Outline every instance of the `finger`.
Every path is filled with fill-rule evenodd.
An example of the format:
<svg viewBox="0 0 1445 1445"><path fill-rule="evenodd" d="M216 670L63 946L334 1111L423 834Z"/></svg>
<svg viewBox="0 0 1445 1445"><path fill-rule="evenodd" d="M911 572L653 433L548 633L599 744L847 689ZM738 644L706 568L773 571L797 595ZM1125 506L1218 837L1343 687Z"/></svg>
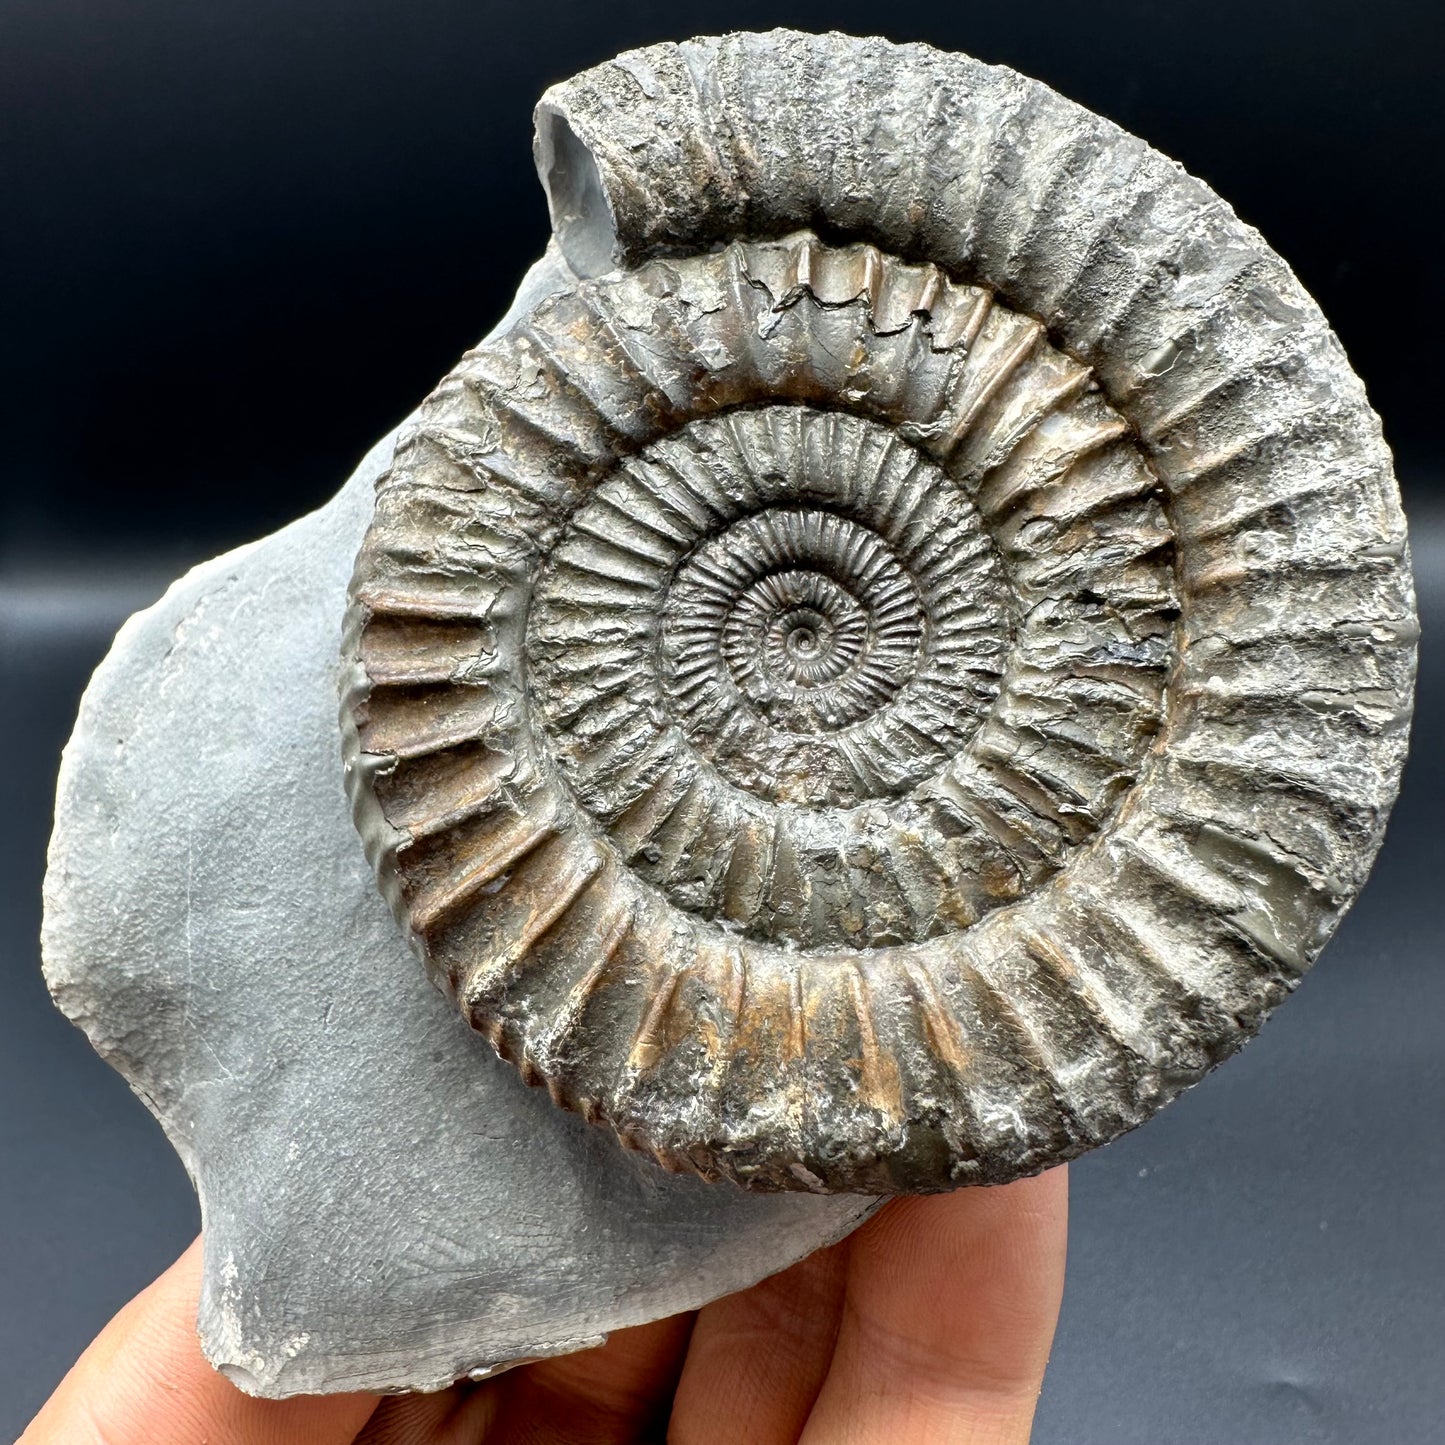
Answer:
<svg viewBox="0 0 1445 1445"><path fill-rule="evenodd" d="M852 1238L844 1307L834 1359L804 1433L803 1445L946 1445L1026 1445L1061 1301L1066 1247L1067 1173L1063 1168L1006 1187L961 1189L952 1194L893 1201Z"/></svg>
<svg viewBox="0 0 1445 1445"><path fill-rule="evenodd" d="M847 1244L820 1251L747 1290L716 1301L699 1312L676 1393L669 1434L670 1445L768 1445L797 1440L828 1370L842 1310L847 1257Z"/></svg>
<svg viewBox="0 0 1445 1445"><path fill-rule="evenodd" d="M487 1445L608 1445L662 1436L694 1318L689 1314L615 1332L602 1347L530 1365L499 1377L494 1383L500 1397L493 1432L487 1436Z"/></svg>
<svg viewBox="0 0 1445 1445"><path fill-rule="evenodd" d="M479 1445L490 1438L487 1433L495 1417L498 1398L490 1386L459 1385L440 1393L396 1396L382 1400L357 1439L354 1445Z"/></svg>
<svg viewBox="0 0 1445 1445"><path fill-rule="evenodd" d="M268 1401L248 1397L212 1368L201 1354L195 1325L201 1278L201 1247L198 1239L170 1269L120 1311L86 1351L21 1438L21 1445L196 1445L275 1445L303 1440L309 1445L347 1445L375 1407L373 1396L351 1395Z"/></svg>

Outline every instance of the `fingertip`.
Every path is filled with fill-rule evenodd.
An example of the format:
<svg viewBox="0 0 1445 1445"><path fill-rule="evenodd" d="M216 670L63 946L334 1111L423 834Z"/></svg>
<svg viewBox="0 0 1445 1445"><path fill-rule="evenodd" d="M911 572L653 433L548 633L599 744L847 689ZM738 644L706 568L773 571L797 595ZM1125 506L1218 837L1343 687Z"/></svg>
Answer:
<svg viewBox="0 0 1445 1445"><path fill-rule="evenodd" d="M264 1445L302 1438L310 1445L348 1445L375 1407L375 1397L355 1394L267 1401L245 1394L204 1360L196 1328L202 1271L202 1246L198 1239L157 1279L120 1310L81 1357L22 1436L20 1445L86 1445L95 1440L111 1445L192 1445L199 1439L211 1445Z"/></svg>
<svg viewBox="0 0 1445 1445"><path fill-rule="evenodd" d="M1068 1200L1067 1169L1060 1167L1034 1177L999 1186L962 1188L949 1193L904 1197L890 1201L854 1235L850 1246L855 1270L884 1272L879 1286L906 1273L938 1282L962 1270L975 1284L996 1272L1035 1269L1061 1272L1067 1236Z"/></svg>
<svg viewBox="0 0 1445 1445"><path fill-rule="evenodd" d="M893 1200L855 1235L851 1244L845 1314L836 1355L804 1439L833 1442L967 1439L1026 1440L1049 1351L1062 1296L1067 1232L1067 1174L1063 1167L1014 1184Z"/></svg>

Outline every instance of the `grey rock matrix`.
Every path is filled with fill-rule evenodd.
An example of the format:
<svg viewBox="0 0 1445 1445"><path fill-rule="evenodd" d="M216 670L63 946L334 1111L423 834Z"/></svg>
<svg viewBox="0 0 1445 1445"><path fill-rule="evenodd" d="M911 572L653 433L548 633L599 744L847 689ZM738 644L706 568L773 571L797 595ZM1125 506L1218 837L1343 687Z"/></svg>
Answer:
<svg viewBox="0 0 1445 1445"><path fill-rule="evenodd" d="M609 1331L674 1313L746 1286L845 1233L869 1211L866 1199L764 1198L666 1174L525 1086L427 982L375 888L343 796L336 715L339 634L348 577L393 442L386 438L329 506L265 540L202 566L126 625L89 687L62 768L46 892L44 954L55 999L158 1117L198 1187L206 1248L199 1334L209 1359L246 1391L269 1396L364 1389L439 1388L462 1376L598 1343ZM555 260L536 269L532 291L573 279Z"/></svg>

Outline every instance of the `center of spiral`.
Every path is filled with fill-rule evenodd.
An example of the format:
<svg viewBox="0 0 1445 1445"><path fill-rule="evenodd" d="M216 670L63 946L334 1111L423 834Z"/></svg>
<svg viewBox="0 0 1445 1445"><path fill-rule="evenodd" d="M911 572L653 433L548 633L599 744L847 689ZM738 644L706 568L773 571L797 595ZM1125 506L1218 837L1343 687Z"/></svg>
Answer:
<svg viewBox="0 0 1445 1445"><path fill-rule="evenodd" d="M865 666L870 642L868 608L846 586L819 571L802 568L770 573L741 591L720 623L716 640L701 611L689 611L690 624L664 623L665 635L675 647L717 648L735 689L763 714L782 724L790 713L793 725L806 731L839 726L854 710L832 695L820 697L816 691L833 686ZM799 540L787 536L799 518L770 517L766 525L774 538L789 546ZM874 647L874 671L886 670L888 655ZM688 597L691 580L684 575L679 582L682 597ZM902 663L910 653L905 644L893 660ZM727 549L738 539L730 538L720 544Z"/></svg>
<svg viewBox="0 0 1445 1445"><path fill-rule="evenodd" d="M974 736L996 695L1000 659L1012 632L1008 587L968 496L916 448L879 423L842 413L781 405L690 423L621 465L577 512L538 590L528 643L555 754L589 812L629 830L636 789L697 780L686 806L704 813L748 804L827 811L900 796L944 766Z"/></svg>
<svg viewBox="0 0 1445 1445"><path fill-rule="evenodd" d="M818 634L814 627L806 623L792 624L786 632L786 648L794 659L808 659L819 650L820 644Z"/></svg>
<svg viewBox="0 0 1445 1445"><path fill-rule="evenodd" d="M925 622L917 591L884 538L860 522L818 508L778 507L747 515L705 543L678 571L663 620L663 651L674 678L690 677L712 657L726 664L715 699L728 707L748 709L778 732L803 739L858 723L886 705L916 672ZM684 688L674 695L685 709L693 696Z"/></svg>

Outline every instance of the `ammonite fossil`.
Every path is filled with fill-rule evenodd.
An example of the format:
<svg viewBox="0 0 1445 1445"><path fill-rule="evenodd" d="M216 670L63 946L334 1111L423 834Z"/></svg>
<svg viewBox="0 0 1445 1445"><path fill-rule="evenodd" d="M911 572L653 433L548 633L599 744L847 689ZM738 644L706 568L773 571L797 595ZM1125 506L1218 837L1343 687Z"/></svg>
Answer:
<svg viewBox="0 0 1445 1445"><path fill-rule="evenodd" d="M1404 760L1415 628L1403 520L1379 425L1319 311L1279 259L1206 188L1135 138L1015 73L918 46L773 32L629 53L550 91L537 110L537 154L561 251L577 279L445 377L398 446L357 566L348 634L349 778L361 828L389 898L459 1008L526 1077L669 1166L766 1188L886 1192L1004 1181L1069 1158L1136 1125L1242 1044L1315 957L1370 868Z"/></svg>

